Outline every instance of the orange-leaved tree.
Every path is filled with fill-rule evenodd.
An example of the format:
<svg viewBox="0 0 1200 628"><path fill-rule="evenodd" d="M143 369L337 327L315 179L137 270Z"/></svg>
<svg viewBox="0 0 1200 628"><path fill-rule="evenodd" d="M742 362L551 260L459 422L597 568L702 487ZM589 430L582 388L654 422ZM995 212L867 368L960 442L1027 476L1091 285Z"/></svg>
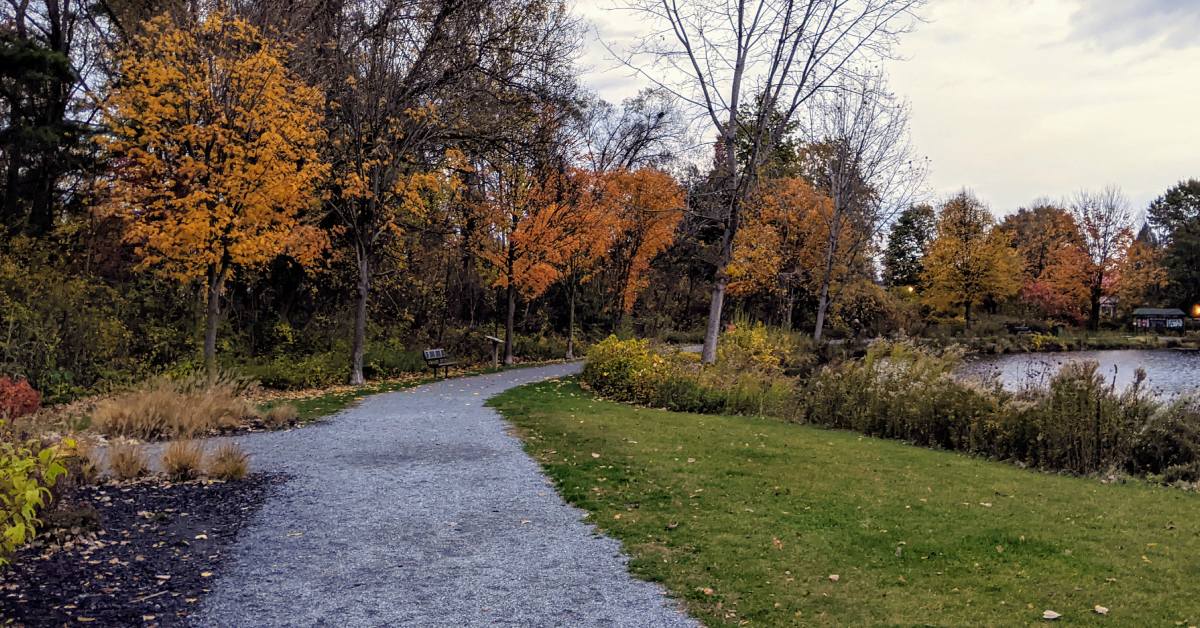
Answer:
<svg viewBox="0 0 1200 628"><path fill-rule="evenodd" d="M504 347L504 364L512 365L516 301L518 294L526 299L536 299L561 278L565 265L585 234L580 227L583 217L565 189L570 185L563 171L540 168L516 160L501 158L478 165L474 173L481 186L482 198L477 211L486 224L487 237L482 240L481 256L496 273L495 285L505 290L506 309Z"/></svg>
<svg viewBox="0 0 1200 628"><path fill-rule="evenodd" d="M611 174L576 168L567 170L563 192L564 201L572 204L573 208L569 222L569 230L572 236L563 243L564 260L562 270L563 280L567 282L566 290L568 299L568 331L566 359L574 359L576 318L576 303L579 287L595 278L616 237L619 221L618 209L612 204L616 201Z"/></svg>
<svg viewBox="0 0 1200 628"><path fill-rule="evenodd" d="M1155 296L1160 295L1169 284L1169 278L1163 262L1164 251L1151 240L1139 237L1130 243L1118 268L1115 287L1119 305L1126 312L1141 306L1152 305Z"/></svg>
<svg viewBox="0 0 1200 628"><path fill-rule="evenodd" d="M321 137L321 95L290 73L283 62L287 50L244 21L215 10L192 24L178 24L163 16L148 22L129 48L118 56L116 81L103 107L108 132L100 139L113 164L110 192L103 207L128 221L126 237L136 247L142 268L154 269L182 282L204 280L207 300L204 358L210 373L214 372L221 292L233 268L251 269L285 253L306 264L316 259L324 245L323 232L305 223L305 214L318 200L313 188L327 170L316 153Z"/></svg>
<svg viewBox="0 0 1200 628"><path fill-rule="evenodd" d="M647 275L651 262L674 242L676 229L683 215L684 202L683 189L669 173L653 168L643 168L631 171L622 169L608 173L611 206L616 216L614 246L610 259L610 264L616 275L615 306L618 327L625 315L631 312L641 293L648 285Z"/></svg>

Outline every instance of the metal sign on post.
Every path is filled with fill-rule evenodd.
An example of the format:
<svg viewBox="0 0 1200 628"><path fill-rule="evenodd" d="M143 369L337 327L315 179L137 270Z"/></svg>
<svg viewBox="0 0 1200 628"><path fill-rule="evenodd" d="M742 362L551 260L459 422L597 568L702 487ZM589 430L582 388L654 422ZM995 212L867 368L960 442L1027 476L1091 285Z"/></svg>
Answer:
<svg viewBox="0 0 1200 628"><path fill-rule="evenodd" d="M492 356L493 368L499 368L499 348L503 341L502 339L489 335L484 337L492 343Z"/></svg>

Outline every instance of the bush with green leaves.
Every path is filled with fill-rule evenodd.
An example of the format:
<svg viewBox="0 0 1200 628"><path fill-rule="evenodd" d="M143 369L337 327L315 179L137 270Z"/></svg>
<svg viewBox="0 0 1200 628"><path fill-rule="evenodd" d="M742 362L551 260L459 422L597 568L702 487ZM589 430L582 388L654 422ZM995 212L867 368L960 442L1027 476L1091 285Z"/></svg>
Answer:
<svg viewBox="0 0 1200 628"><path fill-rule="evenodd" d="M47 506L51 496L51 489L66 470L61 449L73 447L73 442L68 439L57 445L43 446L36 441L15 438L0 421L0 524L3 534L0 538L0 565L7 564L8 558L14 550L22 546L35 536L40 525L39 512Z"/></svg>

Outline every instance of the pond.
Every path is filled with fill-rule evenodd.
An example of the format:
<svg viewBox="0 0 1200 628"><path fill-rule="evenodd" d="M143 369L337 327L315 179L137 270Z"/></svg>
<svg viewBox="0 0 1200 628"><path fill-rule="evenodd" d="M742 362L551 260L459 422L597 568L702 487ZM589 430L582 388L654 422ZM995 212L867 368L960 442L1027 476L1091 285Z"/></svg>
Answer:
<svg viewBox="0 0 1200 628"><path fill-rule="evenodd" d="M1067 362L1089 360L1099 362L1100 370L1111 382L1115 379L1118 391L1132 382L1138 367L1145 368L1149 388L1160 396L1168 398L1187 393L1200 392L1200 351L1158 350L1109 350L1102 351L1014 354L970 358L962 370L966 375L997 375L1006 388L1015 389L1027 384L1038 385L1044 384Z"/></svg>

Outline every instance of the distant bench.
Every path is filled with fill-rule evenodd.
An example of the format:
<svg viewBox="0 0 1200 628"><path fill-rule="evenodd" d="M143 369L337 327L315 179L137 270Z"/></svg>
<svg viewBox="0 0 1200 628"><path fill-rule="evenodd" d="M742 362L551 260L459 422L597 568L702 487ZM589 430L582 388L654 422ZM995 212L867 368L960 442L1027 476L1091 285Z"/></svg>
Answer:
<svg viewBox="0 0 1200 628"><path fill-rule="evenodd" d="M440 347L435 349L427 349L423 351L423 357L428 368L431 368L436 378L439 369L442 369L445 377L448 377L449 368L456 365L456 361L447 356L445 350Z"/></svg>

